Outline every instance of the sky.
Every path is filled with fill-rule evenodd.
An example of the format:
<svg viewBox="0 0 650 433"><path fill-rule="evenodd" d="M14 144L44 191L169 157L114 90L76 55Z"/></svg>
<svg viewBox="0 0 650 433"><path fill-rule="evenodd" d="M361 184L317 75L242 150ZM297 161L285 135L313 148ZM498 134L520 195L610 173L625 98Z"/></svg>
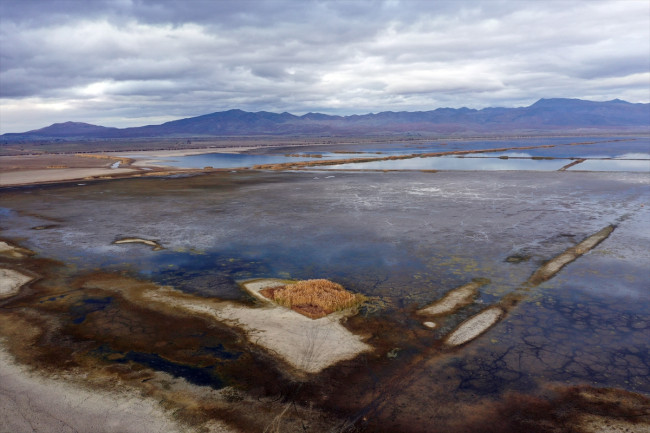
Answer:
<svg viewBox="0 0 650 433"><path fill-rule="evenodd" d="M382 1L359 0L337 1L285 0L262 1L138 0L0 0L0 133L28 131L58 122L77 121L113 127L139 126L232 109L296 113L359 114L384 111L422 111L441 107L470 108L528 106L540 98L564 97L604 101L618 98L631 102L650 102L650 1L646 0Z"/></svg>

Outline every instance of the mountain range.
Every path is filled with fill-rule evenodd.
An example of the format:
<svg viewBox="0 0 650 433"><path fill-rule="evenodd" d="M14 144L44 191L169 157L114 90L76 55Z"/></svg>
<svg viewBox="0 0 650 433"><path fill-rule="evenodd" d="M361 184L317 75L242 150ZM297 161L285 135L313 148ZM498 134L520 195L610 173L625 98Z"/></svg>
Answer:
<svg viewBox="0 0 650 433"><path fill-rule="evenodd" d="M584 131L619 131L623 130L650 131L650 104L631 103L617 99L603 102L560 98L554 99L541 99L528 107L471 109L467 108L439 108L431 111L403 112L385 112L344 116L310 113L298 116L289 113L249 112L236 109L172 121L158 125L124 128L105 127L78 122L57 123L47 127L22 133L8 133L0 136L1 141L57 139L116 139L158 137L189 137L275 135L367 135L399 133L420 134L442 133L447 134L515 132Z"/></svg>

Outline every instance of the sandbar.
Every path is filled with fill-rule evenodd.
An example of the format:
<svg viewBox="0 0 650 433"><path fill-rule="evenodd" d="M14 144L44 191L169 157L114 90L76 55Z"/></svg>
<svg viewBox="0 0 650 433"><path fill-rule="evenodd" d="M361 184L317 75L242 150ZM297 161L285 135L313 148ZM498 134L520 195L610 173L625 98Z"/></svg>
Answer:
<svg viewBox="0 0 650 433"><path fill-rule="evenodd" d="M534 286L539 284L551 278L561 270L566 265L591 250L601 242L608 238L614 230L616 226L610 225L589 236L575 246L569 248L559 255L548 261L532 274L527 283Z"/></svg>
<svg viewBox="0 0 650 433"><path fill-rule="evenodd" d="M466 343L474 339L486 331L500 320L504 313L502 309L498 307L490 307L473 316L462 323L447 337L446 344L453 346L458 346Z"/></svg>
<svg viewBox="0 0 650 433"><path fill-rule="evenodd" d="M417 311L419 314L430 315L440 315L450 313L463 306L467 305L472 302L480 287L486 283L483 282L473 281L449 292L441 299Z"/></svg>
<svg viewBox="0 0 650 433"><path fill-rule="evenodd" d="M153 247L152 250L155 251L163 250L165 248L156 241L139 238L125 238L117 240L112 243L115 244L138 243Z"/></svg>
<svg viewBox="0 0 650 433"><path fill-rule="evenodd" d="M22 286L34 279L32 277L10 268L0 268L0 298L11 296L17 293Z"/></svg>

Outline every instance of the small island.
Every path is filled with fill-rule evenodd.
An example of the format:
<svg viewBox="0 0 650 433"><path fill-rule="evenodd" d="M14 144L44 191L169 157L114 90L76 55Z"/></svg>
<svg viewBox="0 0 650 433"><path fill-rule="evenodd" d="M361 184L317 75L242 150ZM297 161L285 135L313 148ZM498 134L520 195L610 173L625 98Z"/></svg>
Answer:
<svg viewBox="0 0 650 433"><path fill-rule="evenodd" d="M364 295L354 294L344 289L341 285L325 279L309 279L265 288L259 291L260 294L278 304L291 309L311 319L317 319L328 315L334 312L350 308L360 304L365 300Z"/></svg>

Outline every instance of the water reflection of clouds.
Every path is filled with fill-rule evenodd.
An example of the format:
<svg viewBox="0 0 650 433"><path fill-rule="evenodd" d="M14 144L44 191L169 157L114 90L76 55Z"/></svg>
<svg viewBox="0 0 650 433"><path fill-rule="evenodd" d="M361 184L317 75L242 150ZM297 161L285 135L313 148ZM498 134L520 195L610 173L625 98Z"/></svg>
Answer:
<svg viewBox="0 0 650 433"><path fill-rule="evenodd" d="M628 153L615 157L615 159L639 159L650 160L650 153Z"/></svg>
<svg viewBox="0 0 650 433"><path fill-rule="evenodd" d="M600 160L592 159L587 160L581 163L569 168L569 170L578 171L623 171L646 172L650 173L650 154L626 154L620 156L615 159Z"/></svg>
<svg viewBox="0 0 650 433"><path fill-rule="evenodd" d="M509 158L531 158L534 156L529 153L517 152L490 152L488 153L481 153L469 154L464 157L467 158L497 158L502 156L506 156Z"/></svg>
<svg viewBox="0 0 650 433"><path fill-rule="evenodd" d="M514 170L547 171L559 170L567 161L559 160L508 159L490 158L468 158L446 157L430 157L428 158L417 158L402 160L374 161L376 162L342 164L322 168L345 170L456 170L479 171L503 171Z"/></svg>
<svg viewBox="0 0 650 433"><path fill-rule="evenodd" d="M480 171L507 171L511 170L532 171L552 171L560 169L571 161L567 158L561 159L538 159L529 153L519 152L498 152L496 153L483 153L469 154L463 157L454 155L396 160L376 161L364 163L352 163L321 167L326 169L341 170L457 170ZM637 172L650 171L650 154L644 153L627 153L618 156L614 159L606 155L589 157L593 158L569 168L571 170L594 171L630 171Z"/></svg>

